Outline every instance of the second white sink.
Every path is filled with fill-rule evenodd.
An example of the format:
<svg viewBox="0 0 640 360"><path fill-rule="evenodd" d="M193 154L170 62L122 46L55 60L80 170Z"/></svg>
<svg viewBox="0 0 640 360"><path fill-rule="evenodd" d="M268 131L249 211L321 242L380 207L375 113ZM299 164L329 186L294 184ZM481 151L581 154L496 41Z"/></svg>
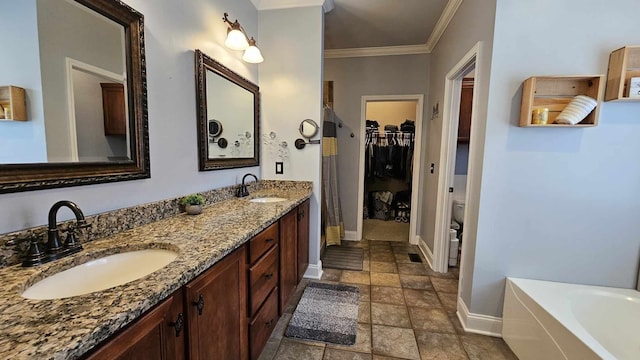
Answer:
<svg viewBox="0 0 640 360"><path fill-rule="evenodd" d="M268 203L279 202L287 200L286 198L276 197L262 197L258 198L251 199L248 201L255 203Z"/></svg>
<svg viewBox="0 0 640 360"><path fill-rule="evenodd" d="M160 249L146 249L116 254L102 257L60 272L43 279L26 289L22 294L23 298L41 300L66 298L90 293L107 289L136 280L164 267L171 262L179 255L175 251Z"/></svg>

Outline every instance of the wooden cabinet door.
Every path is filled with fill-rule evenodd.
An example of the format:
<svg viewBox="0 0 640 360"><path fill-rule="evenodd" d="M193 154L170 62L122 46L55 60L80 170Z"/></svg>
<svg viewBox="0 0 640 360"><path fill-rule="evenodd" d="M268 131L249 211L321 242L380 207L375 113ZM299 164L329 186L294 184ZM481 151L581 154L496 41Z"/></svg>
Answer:
<svg viewBox="0 0 640 360"><path fill-rule="evenodd" d="M204 273L186 285L186 303L188 323L188 341L189 359L196 360L222 359L229 360L247 360L248 352L247 306L246 299L247 284L246 255L245 247L242 247L224 258Z"/></svg>
<svg viewBox="0 0 640 360"><path fill-rule="evenodd" d="M279 314L282 314L287 303L295 289L297 284L297 209L294 209L280 219L280 285Z"/></svg>
<svg viewBox="0 0 640 360"><path fill-rule="evenodd" d="M104 130L106 136L125 136L127 123L126 118L126 114L124 94L124 88L123 84L113 83L101 83L103 102Z"/></svg>
<svg viewBox="0 0 640 360"><path fill-rule="evenodd" d="M275 326L278 321L278 289L275 287L269 295L260 310L249 324L249 339L251 358L253 360L258 359Z"/></svg>
<svg viewBox="0 0 640 360"><path fill-rule="evenodd" d="M297 282L299 283L302 279L307 269L309 262L309 218L310 200L308 199L298 206L297 238Z"/></svg>
<svg viewBox="0 0 640 360"><path fill-rule="evenodd" d="M458 135L458 142L469 142L470 136L471 119L472 109L472 105L474 85L474 78L464 78L462 84L460 108L459 118Z"/></svg>
<svg viewBox="0 0 640 360"><path fill-rule="evenodd" d="M185 327L184 316L181 323L177 321L183 312L183 297L182 288L170 297L162 302L154 308L134 322L96 351L86 358L90 360L130 360L163 359L171 360L176 359L185 359L185 349L184 345L185 333Z"/></svg>

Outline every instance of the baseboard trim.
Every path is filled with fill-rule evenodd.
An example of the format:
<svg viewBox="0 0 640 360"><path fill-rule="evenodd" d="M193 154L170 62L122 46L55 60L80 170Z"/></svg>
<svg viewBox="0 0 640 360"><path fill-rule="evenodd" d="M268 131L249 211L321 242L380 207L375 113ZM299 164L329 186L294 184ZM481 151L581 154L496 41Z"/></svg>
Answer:
<svg viewBox="0 0 640 360"><path fill-rule="evenodd" d="M357 238L357 231L345 231L345 233L344 240L353 241L358 241L361 240Z"/></svg>
<svg viewBox="0 0 640 360"><path fill-rule="evenodd" d="M322 267L322 261L320 260L319 259L318 264L309 264L307 269L303 277L311 279L320 280L322 276L323 272Z"/></svg>
<svg viewBox="0 0 640 360"><path fill-rule="evenodd" d="M467 332L501 338L502 336L502 318L478 314L470 313L462 298L458 297L457 302L457 315L463 328Z"/></svg>
<svg viewBox="0 0 640 360"><path fill-rule="evenodd" d="M424 240L418 234L418 246L422 253L430 268L433 269L433 254L431 250L429 248Z"/></svg>

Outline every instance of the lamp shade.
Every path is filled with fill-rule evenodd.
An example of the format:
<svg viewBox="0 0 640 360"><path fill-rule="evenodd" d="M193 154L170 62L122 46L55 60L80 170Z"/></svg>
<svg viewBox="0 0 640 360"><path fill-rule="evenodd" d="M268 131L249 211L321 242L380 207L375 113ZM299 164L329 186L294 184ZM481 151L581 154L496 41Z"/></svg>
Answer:
<svg viewBox="0 0 640 360"><path fill-rule="evenodd" d="M225 46L231 49L236 50L244 50L248 48L249 44L245 35L241 30L237 29L229 29L225 42Z"/></svg>
<svg viewBox="0 0 640 360"><path fill-rule="evenodd" d="M253 36L249 41L249 45L246 49L244 53L242 58L245 62L252 63L260 63L264 61L264 59L259 49L257 48L255 40L254 41Z"/></svg>

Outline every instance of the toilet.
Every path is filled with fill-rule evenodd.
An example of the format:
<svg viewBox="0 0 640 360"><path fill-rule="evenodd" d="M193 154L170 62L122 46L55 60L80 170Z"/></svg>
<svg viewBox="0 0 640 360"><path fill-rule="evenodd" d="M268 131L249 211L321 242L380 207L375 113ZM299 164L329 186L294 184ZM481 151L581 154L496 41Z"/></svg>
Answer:
<svg viewBox="0 0 640 360"><path fill-rule="evenodd" d="M452 207L453 205L452 212L453 220L458 224L462 226L463 225L465 208L465 202L464 198L460 199L455 199L454 198Z"/></svg>

